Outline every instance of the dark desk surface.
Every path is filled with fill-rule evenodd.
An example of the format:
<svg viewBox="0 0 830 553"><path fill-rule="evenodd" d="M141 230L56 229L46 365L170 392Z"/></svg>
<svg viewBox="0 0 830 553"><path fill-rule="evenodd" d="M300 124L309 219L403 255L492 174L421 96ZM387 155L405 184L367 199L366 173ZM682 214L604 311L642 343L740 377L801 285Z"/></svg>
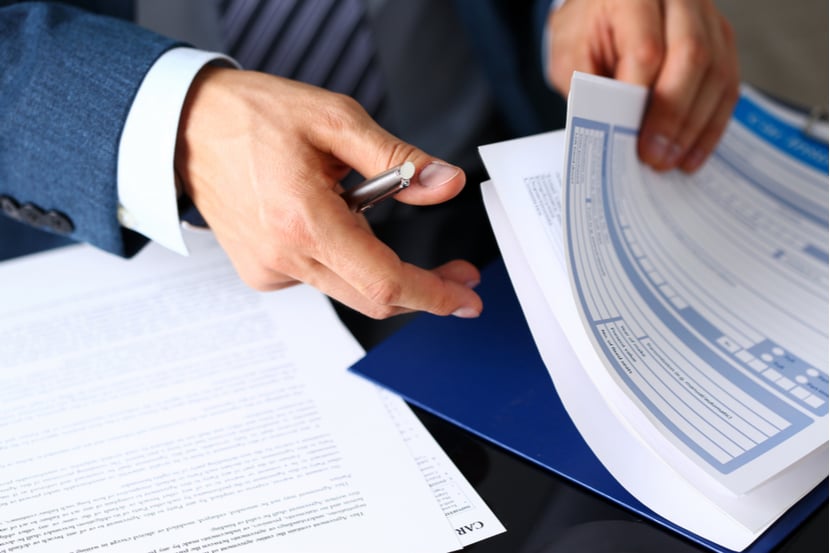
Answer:
<svg viewBox="0 0 830 553"><path fill-rule="evenodd" d="M459 428L425 411L414 408L417 415L507 528L507 532L464 549L474 553L703 553L707 550L649 522L641 520L626 510ZM394 248L404 259L424 267L432 267L454 258L465 258L481 267L499 254L480 200L478 181L468 179L468 187L458 200L414 214L407 209L372 226L377 234ZM808 522L776 550L783 553L827 553L830 548L828 524L828 507L826 503ZM406 323L408 316L382 321L371 320L336 304L340 317L367 350Z"/></svg>

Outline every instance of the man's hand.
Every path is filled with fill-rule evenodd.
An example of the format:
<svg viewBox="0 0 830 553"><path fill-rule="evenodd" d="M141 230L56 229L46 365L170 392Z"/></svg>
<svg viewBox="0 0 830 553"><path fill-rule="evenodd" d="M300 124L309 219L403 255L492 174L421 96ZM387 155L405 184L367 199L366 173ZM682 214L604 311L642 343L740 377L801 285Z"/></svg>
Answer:
<svg viewBox="0 0 830 553"><path fill-rule="evenodd" d="M658 171L679 168L687 172L694 172L713 151L729 120L739 94L739 77L737 55L731 26L709 0L568 0L559 9L551 12L548 23L550 32L547 78L561 94L567 95L574 70L610 77L649 87L651 94L640 132L638 147L640 158Z"/></svg>
<svg viewBox="0 0 830 553"><path fill-rule="evenodd" d="M340 180L353 168L367 178L409 160L417 166L413 183L395 198L414 205L438 203L452 198L463 189L465 177L461 169L444 163L399 140L380 128L354 100L308 85L259 73L210 67L200 72L189 93L180 124L175 166L185 190L216 235L244 282L258 290L274 290L303 281L370 317L381 318L416 310L442 315L476 317L483 307L480 299L471 289L479 280L479 271L467 261L456 260L430 271L406 263L372 234L364 217L350 211L341 196Z"/></svg>

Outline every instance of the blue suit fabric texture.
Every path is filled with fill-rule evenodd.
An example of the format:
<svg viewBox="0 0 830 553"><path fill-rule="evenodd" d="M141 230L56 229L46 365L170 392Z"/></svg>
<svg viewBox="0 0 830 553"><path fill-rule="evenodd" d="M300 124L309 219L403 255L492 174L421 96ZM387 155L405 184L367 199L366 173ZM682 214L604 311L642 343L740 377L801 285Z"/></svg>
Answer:
<svg viewBox="0 0 830 553"><path fill-rule="evenodd" d="M0 217L0 258L27 253L66 243L70 240L88 242L116 255L131 256L147 241L137 234L121 228L117 220L117 198L116 181L118 145L125 118L142 79L157 58L176 42L119 19L60 4L22 3L3 7L0 11L0 184L0 194L12 201L67 213L75 228L68 237L50 234L24 225L7 217Z"/></svg>

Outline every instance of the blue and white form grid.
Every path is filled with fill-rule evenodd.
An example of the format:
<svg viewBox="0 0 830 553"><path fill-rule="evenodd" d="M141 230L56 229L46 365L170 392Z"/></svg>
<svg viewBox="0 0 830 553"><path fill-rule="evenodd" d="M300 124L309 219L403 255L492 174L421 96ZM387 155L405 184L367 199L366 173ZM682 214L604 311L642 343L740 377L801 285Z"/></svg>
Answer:
<svg viewBox="0 0 830 553"><path fill-rule="evenodd" d="M636 167L636 131L576 117L573 122L568 163L571 173L565 199L569 222L565 231L578 305L607 363L650 412L677 438L721 474L729 474L828 414L828 227L827 146L808 139L798 128L776 118L744 96L736 109L728 135L710 161L690 180L661 175ZM641 179L614 178L639 171ZM758 152L759 140L771 147Z"/></svg>

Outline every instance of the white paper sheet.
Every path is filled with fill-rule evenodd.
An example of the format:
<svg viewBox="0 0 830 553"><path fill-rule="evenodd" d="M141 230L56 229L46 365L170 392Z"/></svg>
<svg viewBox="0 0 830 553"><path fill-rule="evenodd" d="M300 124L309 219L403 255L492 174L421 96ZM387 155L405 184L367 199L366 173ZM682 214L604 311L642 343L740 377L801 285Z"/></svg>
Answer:
<svg viewBox="0 0 830 553"><path fill-rule="evenodd" d="M746 492L827 441L827 176L786 150L764 141L750 121L767 113L745 100L738 105L736 115L716 154L694 176L676 172L658 174L639 162L635 151L640 113L630 105L644 104L642 89L620 87L609 95L607 82L578 75L569 109L570 135L565 143L569 177L565 202L565 242L574 293L594 351L603 350L601 363L582 355L583 363L602 379L609 373L628 397L614 400L625 416L636 419L643 412L662 436L647 435L647 441L673 462L675 448L716 481L736 493ZM784 134L787 127L769 116L763 127ZM595 107L601 104L616 115L611 119Z"/></svg>
<svg viewBox="0 0 830 553"><path fill-rule="evenodd" d="M567 136L564 131L482 147L481 152L492 181L482 184L485 203L509 271L534 337L564 403L592 449L620 482L657 513L706 538L734 549L742 549L783 511L827 475L826 412L816 426L824 425L823 440L820 431L812 429L791 440L770 463L782 467L781 454L792 460L791 445L801 440L799 455L805 459L765 481L775 469L756 471L754 489L742 496L727 491L677 449L654 446L662 437L637 410L621 401L617 380L609 378L605 365L597 359L594 341L589 340L571 291L562 228L563 203L561 197ZM616 104L606 96L582 98L581 107L603 112L595 117L605 117L615 122L638 120L643 91L629 90L621 96L631 105ZM591 237L606 241L609 235L594 225ZM578 155L590 158L590 150L580 143ZM625 166L603 169L625 175ZM650 182L646 185L659 188L664 182ZM666 206L675 213L685 206Z"/></svg>
<svg viewBox="0 0 830 553"><path fill-rule="evenodd" d="M401 398L386 390L378 387L379 392L390 416L405 442L439 505L463 546L468 546L505 531L504 527L470 484L429 433L425 431L422 424Z"/></svg>
<svg viewBox="0 0 830 553"><path fill-rule="evenodd" d="M402 401L393 408L378 388L345 371L363 353L321 294L303 285L273 294L259 294L243 286L210 234L189 235L190 258L183 258L151 244L134 260L121 260L83 246L0 264L0 287L5 293L0 318L0 448L0 550L75 551L261 551L449 551L461 548L459 535L442 509L389 412L394 409L401 419L412 415ZM451 464L416 418L407 429L439 462ZM469 494L472 510L496 530L498 523L474 491Z"/></svg>

